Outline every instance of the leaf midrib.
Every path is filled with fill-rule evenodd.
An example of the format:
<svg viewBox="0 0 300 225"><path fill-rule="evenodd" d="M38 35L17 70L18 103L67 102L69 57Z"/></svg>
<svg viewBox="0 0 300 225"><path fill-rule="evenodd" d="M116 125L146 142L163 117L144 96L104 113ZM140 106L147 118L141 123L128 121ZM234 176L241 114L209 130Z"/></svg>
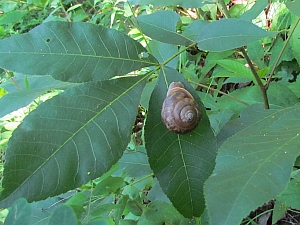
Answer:
<svg viewBox="0 0 300 225"><path fill-rule="evenodd" d="M237 204L238 199L240 199L241 193L244 192L245 188L249 185L250 180L252 180L254 175L256 175L259 170L261 170L261 167L263 167L267 161L275 155L278 154L278 149L282 149L287 143L293 140L298 136L295 137L290 139L285 142L280 146L278 146L277 150L272 153L269 157L266 158L252 174L249 178L248 180L243 187L235 199L233 206ZM250 125L233 135L234 136L250 127L252 127L260 123L261 123L262 120L265 120L265 117L255 123ZM280 111L284 111L287 109L283 109L279 111L277 111L267 116L269 118L277 114L282 112ZM231 209L227 216L226 221L227 222L228 219L231 218L232 210L235 207L231 207ZM224 223L226 224L228 223Z"/></svg>
<svg viewBox="0 0 300 225"><path fill-rule="evenodd" d="M146 60L128 58L114 57L107 56L101 55L100 56L96 55L85 55L73 53L72 54L68 53L53 53L45 52L47 53L41 52L0 52L0 54L24 54L29 55L27 54L36 55L51 55L58 56L70 56L79 57L77 56L84 57L98 58L109 59L118 60L134 62L139 62L147 63L153 65L157 65L157 63L149 61L144 61Z"/></svg>
<svg viewBox="0 0 300 225"><path fill-rule="evenodd" d="M105 110L127 93L135 87L141 82L146 79L148 79L149 75L148 75L139 80L135 83L129 88L127 89L115 98L112 102L107 104L107 106L106 106L94 116L89 120L72 135L56 150L48 157L48 159L39 166L38 166L36 170L32 172L33 173L21 183L12 193L0 202L2 202L10 196L11 196L15 193L34 175L47 163L48 163L50 159L54 157L63 147L64 146L70 141L82 130L89 124L98 116Z"/></svg>

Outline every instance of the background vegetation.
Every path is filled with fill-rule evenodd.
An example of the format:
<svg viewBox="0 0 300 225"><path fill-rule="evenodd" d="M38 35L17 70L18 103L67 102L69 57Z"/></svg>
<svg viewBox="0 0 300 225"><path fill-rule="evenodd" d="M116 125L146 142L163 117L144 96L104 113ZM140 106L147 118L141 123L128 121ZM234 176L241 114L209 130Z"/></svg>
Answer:
<svg viewBox="0 0 300 225"><path fill-rule="evenodd" d="M201 1L183 0L121 0L117 1L95 0L80 1L64 0L29 0L25 1L0 1L0 69L0 147L2 158L1 171L3 175L0 198L1 224L66 224L71 225L126 224L295 224L299 223L299 157L300 108L299 104L300 90L299 80L300 44L300 2L291 0L224 1L212 0ZM161 107L169 84L173 81L181 81L201 106L202 115L200 125L189 134L178 135L167 130L160 118Z"/></svg>

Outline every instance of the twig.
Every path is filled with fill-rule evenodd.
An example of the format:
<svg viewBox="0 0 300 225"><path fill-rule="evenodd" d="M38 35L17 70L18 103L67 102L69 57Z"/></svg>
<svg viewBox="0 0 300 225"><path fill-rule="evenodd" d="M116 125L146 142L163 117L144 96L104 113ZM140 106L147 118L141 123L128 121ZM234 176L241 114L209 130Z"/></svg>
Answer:
<svg viewBox="0 0 300 225"><path fill-rule="evenodd" d="M134 11L132 6L129 2L128 0L127 3L129 7L132 14L133 20L130 16L129 19L132 23L134 25L137 27L141 34L143 39L145 42L150 53L151 55L152 53L152 51L150 47L149 46L149 41L146 36L143 32L141 28L137 19L137 17L135 11Z"/></svg>
<svg viewBox="0 0 300 225"><path fill-rule="evenodd" d="M22 89L17 83L13 77L10 77L10 78L14 84L17 88L18 90L22 90Z"/></svg>
<svg viewBox="0 0 300 225"><path fill-rule="evenodd" d="M253 65L250 58L249 57L244 48L245 47L241 47L240 49L249 66L256 81L259 87L262 94L264 105L265 109L269 109L269 105L268 101L267 92L262 82Z"/></svg>
<svg viewBox="0 0 300 225"><path fill-rule="evenodd" d="M66 17L69 23L70 21L71 23L71 20L66 10L65 9L61 0L59 0L59 2Z"/></svg>
<svg viewBox="0 0 300 225"><path fill-rule="evenodd" d="M13 76L13 75L8 74L11 73L9 71L5 69L6 70L4 70L7 76L9 76L9 80L10 78L11 80L17 88L18 90L22 90L22 88L18 85Z"/></svg>
<svg viewBox="0 0 300 225"><path fill-rule="evenodd" d="M207 89L218 93L226 96L245 105L248 106L249 106L251 105L239 99L224 92L214 88L208 86L203 84L191 81L189 82L199 86Z"/></svg>
<svg viewBox="0 0 300 225"><path fill-rule="evenodd" d="M271 79L275 72L275 70L288 44L292 35L294 32L300 20L300 18L299 16L297 20L291 29L287 39L286 40L275 62L269 75L269 77L266 83L265 88L267 90L271 81Z"/></svg>
<svg viewBox="0 0 300 225"><path fill-rule="evenodd" d="M265 109L269 109L269 105L268 100L267 93L265 88L254 67L252 62L244 48L245 47L241 47L240 49L250 68L255 79L257 83L260 88L261 93L263 98L264 104ZM224 0L217 0L217 4L220 10L224 14L226 18L230 18L230 15L226 7Z"/></svg>
<svg viewBox="0 0 300 225"><path fill-rule="evenodd" d="M216 2L219 9L225 16L226 18L230 18L231 17L228 11L225 3L224 0L217 0L217 2Z"/></svg>

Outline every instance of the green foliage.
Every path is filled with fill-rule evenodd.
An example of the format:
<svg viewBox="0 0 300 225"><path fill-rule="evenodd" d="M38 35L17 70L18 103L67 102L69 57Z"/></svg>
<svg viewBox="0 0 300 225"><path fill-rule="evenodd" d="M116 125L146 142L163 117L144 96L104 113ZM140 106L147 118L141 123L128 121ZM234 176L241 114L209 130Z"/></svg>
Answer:
<svg viewBox="0 0 300 225"><path fill-rule="evenodd" d="M298 186L299 180L297 158L299 154L299 60L300 14L298 1L275 1L268 3L262 0L247 4L235 4L228 11L224 1L163 1L149 0L111 1L105 0L83 1L61 1L29 0L25 2L0 2L3 13L0 17L0 54L1 79L0 90L0 149L5 157L0 204L2 208L10 208L4 224L82 224L86 225L107 224L240 224L253 210L276 198L272 220L275 224L291 207L300 211ZM189 133L181 135L169 131L161 121L161 109L169 84L174 81L181 81L201 107L201 120L199 126ZM271 19L265 20L262 12L266 7Z"/></svg>
<svg viewBox="0 0 300 225"><path fill-rule="evenodd" d="M71 82L84 82L101 80L105 80L117 75L121 75L146 66L154 65L155 59L149 55L149 57L145 57L141 54L147 51L141 45L122 33L113 30L87 23L76 23L50 22L41 25L32 30L27 34L16 36L3 40L1 44L2 48L1 53L6 55L7 57L0 61L0 65L5 65L6 69L33 75L37 74L42 75L51 75L56 79ZM20 64L8 63L19 60ZM125 62L130 60L130 64ZM39 61L40 65L35 62Z"/></svg>
<svg viewBox="0 0 300 225"><path fill-rule="evenodd" d="M30 224L30 220L31 210L30 206L24 198L20 198L14 203L10 210L10 212L4 224L10 224L14 225L21 224L28 225Z"/></svg>
<svg viewBox="0 0 300 225"><path fill-rule="evenodd" d="M10 93L5 95L0 99L0 105L5 105L6 107L1 110L0 115L2 117L22 107L26 106L43 94L49 92L53 89L63 90L76 85L71 83L66 83L53 79L50 75L42 76L37 76L31 75L33 76L26 77L22 74L14 74L14 80L3 83L3 88ZM53 94L60 92L58 91L53 91ZM18 87L14 84L17 83Z"/></svg>
<svg viewBox="0 0 300 225"><path fill-rule="evenodd" d="M206 182L205 190L208 209L214 209L209 211L212 224L218 224L222 219L225 224L237 224L240 220L241 215L246 216L257 204L261 205L280 193L289 181L292 167L296 158L299 154L298 146L299 140L299 128L295 120L299 111L299 105L294 106L279 110L264 110L260 106L254 105L244 110L240 118L228 123L228 126L219 133L220 141L220 146L216 162L216 167L212 175ZM227 204L219 204L220 197ZM243 206L239 211L233 210ZM217 182L222 180L222 186ZM218 214L221 210L225 214Z"/></svg>
<svg viewBox="0 0 300 225"><path fill-rule="evenodd" d="M109 81L84 83L71 88L42 104L25 118L23 122L14 132L6 152L6 165L8 169L5 170L3 184L7 182L8 186L3 185L4 189L1 196L3 206L8 207L20 194L30 201L39 200L62 193L80 186L104 173L119 160L130 139L130 129L134 121L139 100L145 81L146 75L130 78L122 78ZM17 164L9 163L15 161L21 161ZM62 180L65 185L59 185ZM34 184L42 181L41 185ZM9 171L14 171L12 176ZM32 192L26 192L29 188ZM12 177L14 182L9 181ZM124 115L126 120L122 119ZM9 175L5 175L7 171Z"/></svg>
<svg viewBox="0 0 300 225"><path fill-rule="evenodd" d="M187 135L179 135L169 132L161 120L160 110L167 91L167 87L166 83L170 83L175 80L182 82L185 86L194 96L195 100L200 100L193 90L177 71L166 67L162 72L153 91L149 104L150 105L145 128L145 140L150 164L153 171L160 183L162 188L176 208L186 217L200 216L204 209L203 190L196 188L192 188L198 185L202 186L213 170L216 151L216 143L213 133L210 129L209 121L205 113L202 114L201 121L201 125ZM201 105L202 112L205 112L205 107ZM176 193L181 193L181 196L177 196ZM196 140L194 136L198 137Z"/></svg>

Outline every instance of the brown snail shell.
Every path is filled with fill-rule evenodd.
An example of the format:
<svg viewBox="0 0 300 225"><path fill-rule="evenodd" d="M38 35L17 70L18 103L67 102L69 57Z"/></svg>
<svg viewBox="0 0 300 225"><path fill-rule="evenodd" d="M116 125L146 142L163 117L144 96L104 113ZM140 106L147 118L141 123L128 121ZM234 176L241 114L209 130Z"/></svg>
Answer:
<svg viewBox="0 0 300 225"><path fill-rule="evenodd" d="M162 119L168 129L178 134L184 134L189 132L195 129L198 125L200 121L201 112L198 103L194 99L192 95L186 90L181 82L172 82L169 86L168 93L167 91L167 96L163 103L161 114Z"/></svg>

